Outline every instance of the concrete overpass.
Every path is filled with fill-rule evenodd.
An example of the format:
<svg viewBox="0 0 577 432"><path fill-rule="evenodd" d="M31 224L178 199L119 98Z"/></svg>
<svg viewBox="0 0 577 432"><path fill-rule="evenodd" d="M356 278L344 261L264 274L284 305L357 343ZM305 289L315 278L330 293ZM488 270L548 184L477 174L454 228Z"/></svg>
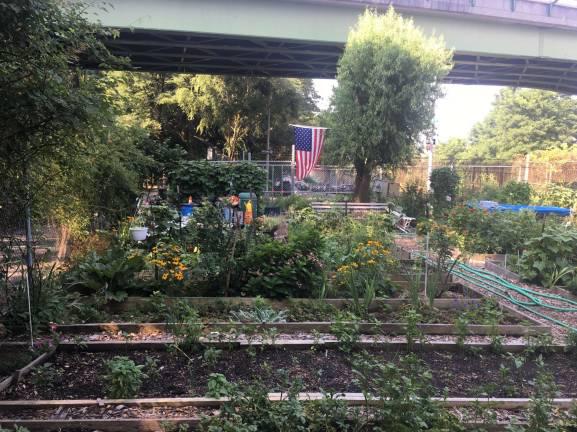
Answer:
<svg viewBox="0 0 577 432"><path fill-rule="evenodd" d="M415 23L427 33L442 34L448 46L455 50L455 66L447 78L447 83L501 85L550 89L577 95L577 0L552 0L548 3L524 0L108 0L109 10L92 10L92 16L104 25L121 29L120 38L106 41L108 46L115 54L131 56L134 67L147 71L156 71L322 78L334 78L336 66L349 30L365 7L385 8L391 3L403 15L413 17Z"/></svg>

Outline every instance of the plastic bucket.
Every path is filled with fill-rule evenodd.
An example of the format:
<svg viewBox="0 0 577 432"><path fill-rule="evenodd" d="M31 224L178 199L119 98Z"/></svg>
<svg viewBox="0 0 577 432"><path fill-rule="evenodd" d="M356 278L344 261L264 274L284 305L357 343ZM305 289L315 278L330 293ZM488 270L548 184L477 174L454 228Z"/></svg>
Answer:
<svg viewBox="0 0 577 432"><path fill-rule="evenodd" d="M193 206L194 205L186 203L188 204L181 204L180 207L180 212L182 217L188 217L192 216L193 212Z"/></svg>

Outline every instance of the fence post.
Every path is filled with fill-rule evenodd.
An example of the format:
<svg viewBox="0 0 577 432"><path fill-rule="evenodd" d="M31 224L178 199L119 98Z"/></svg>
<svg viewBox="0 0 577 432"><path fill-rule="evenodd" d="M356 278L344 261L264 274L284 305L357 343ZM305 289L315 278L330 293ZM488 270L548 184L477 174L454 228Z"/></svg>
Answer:
<svg viewBox="0 0 577 432"><path fill-rule="evenodd" d="M530 159L530 154L529 152L526 156L525 162L524 181L524 182L528 183L529 179L529 175Z"/></svg>

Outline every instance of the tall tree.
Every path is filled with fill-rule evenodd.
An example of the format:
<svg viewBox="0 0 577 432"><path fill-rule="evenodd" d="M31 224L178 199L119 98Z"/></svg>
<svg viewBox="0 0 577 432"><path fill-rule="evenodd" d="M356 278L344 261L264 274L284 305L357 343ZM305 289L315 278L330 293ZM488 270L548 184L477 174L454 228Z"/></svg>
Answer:
<svg viewBox="0 0 577 432"><path fill-rule="evenodd" d="M549 91L530 89L518 89L504 88L496 99L493 109L485 119L474 127L471 133L470 142L466 154L469 159L484 160L509 160L516 156L539 150L572 146L577 142L577 100L569 96Z"/></svg>
<svg viewBox="0 0 577 432"><path fill-rule="evenodd" d="M410 19L404 19L390 7L386 14L380 15L373 11L366 11L360 18L356 26L349 34L345 50L338 67L338 86L335 91L332 139L328 150L332 152L341 163L352 164L356 171L354 198L359 201L369 201L371 177L375 167L395 168L411 161L419 136L432 127L435 100L441 95L441 80L451 67L451 54L439 37L426 37L420 29L416 28Z"/></svg>
<svg viewBox="0 0 577 432"><path fill-rule="evenodd" d="M288 150L292 141L291 132L288 124L297 121L301 118L310 118L312 113L317 110L316 104L317 96L310 80L224 76L192 75L175 75L169 81L171 88L159 97L160 104L178 107L187 117L194 130L194 138L198 146L205 151L209 146L233 158L242 150L251 151L257 158L266 148L266 132L269 108L271 113L271 148L278 154Z"/></svg>
<svg viewBox="0 0 577 432"><path fill-rule="evenodd" d="M466 139L453 137L446 141L439 144L434 150L434 157L436 161L452 163L455 163L465 158L466 158L466 154L467 148L468 143Z"/></svg>
<svg viewBox="0 0 577 432"><path fill-rule="evenodd" d="M78 150L86 131L85 125L101 114L102 101L99 92L95 90L93 82L84 79L84 74L77 69L81 60L104 64L119 61L108 53L100 38L111 34L97 25L88 22L83 15L86 6L79 1L41 0L21 0L17 1L0 1L0 109L0 193L0 199L11 208L29 207L38 194L31 182L49 174L41 169L49 165L51 161Z"/></svg>

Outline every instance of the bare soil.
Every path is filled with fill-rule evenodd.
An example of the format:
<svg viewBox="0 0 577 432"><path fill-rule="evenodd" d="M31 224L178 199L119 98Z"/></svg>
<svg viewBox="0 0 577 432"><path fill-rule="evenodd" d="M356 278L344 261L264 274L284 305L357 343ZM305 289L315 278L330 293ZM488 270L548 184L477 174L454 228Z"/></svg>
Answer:
<svg viewBox="0 0 577 432"><path fill-rule="evenodd" d="M0 394L0 399L93 399L106 397L103 376L105 372L104 362L118 355L125 355L139 364L155 361L157 366L144 371L150 376L144 382L137 397L173 397L202 396L206 393L209 373L222 373L231 383L248 384L256 381L264 385L272 392L285 390L296 381L301 381L303 385L302 391L315 391L356 392L360 390L351 367L352 354L342 352L336 349L298 350L265 347L261 349L240 349L221 352L218 361L212 365L205 363L202 353L190 354L190 361L180 354L163 351L133 351L110 353L58 353L50 360L52 366L40 372L34 372L27 376L17 385ZM536 373L534 357L517 366L510 356L486 353L478 354L439 352L422 352L416 354L432 370L433 382L438 396L465 397L489 396L496 397L531 397ZM548 354L543 356L547 370L552 373L557 384L559 397L577 397L577 360L565 354ZM372 350L371 354L385 362L398 362L403 353Z"/></svg>

